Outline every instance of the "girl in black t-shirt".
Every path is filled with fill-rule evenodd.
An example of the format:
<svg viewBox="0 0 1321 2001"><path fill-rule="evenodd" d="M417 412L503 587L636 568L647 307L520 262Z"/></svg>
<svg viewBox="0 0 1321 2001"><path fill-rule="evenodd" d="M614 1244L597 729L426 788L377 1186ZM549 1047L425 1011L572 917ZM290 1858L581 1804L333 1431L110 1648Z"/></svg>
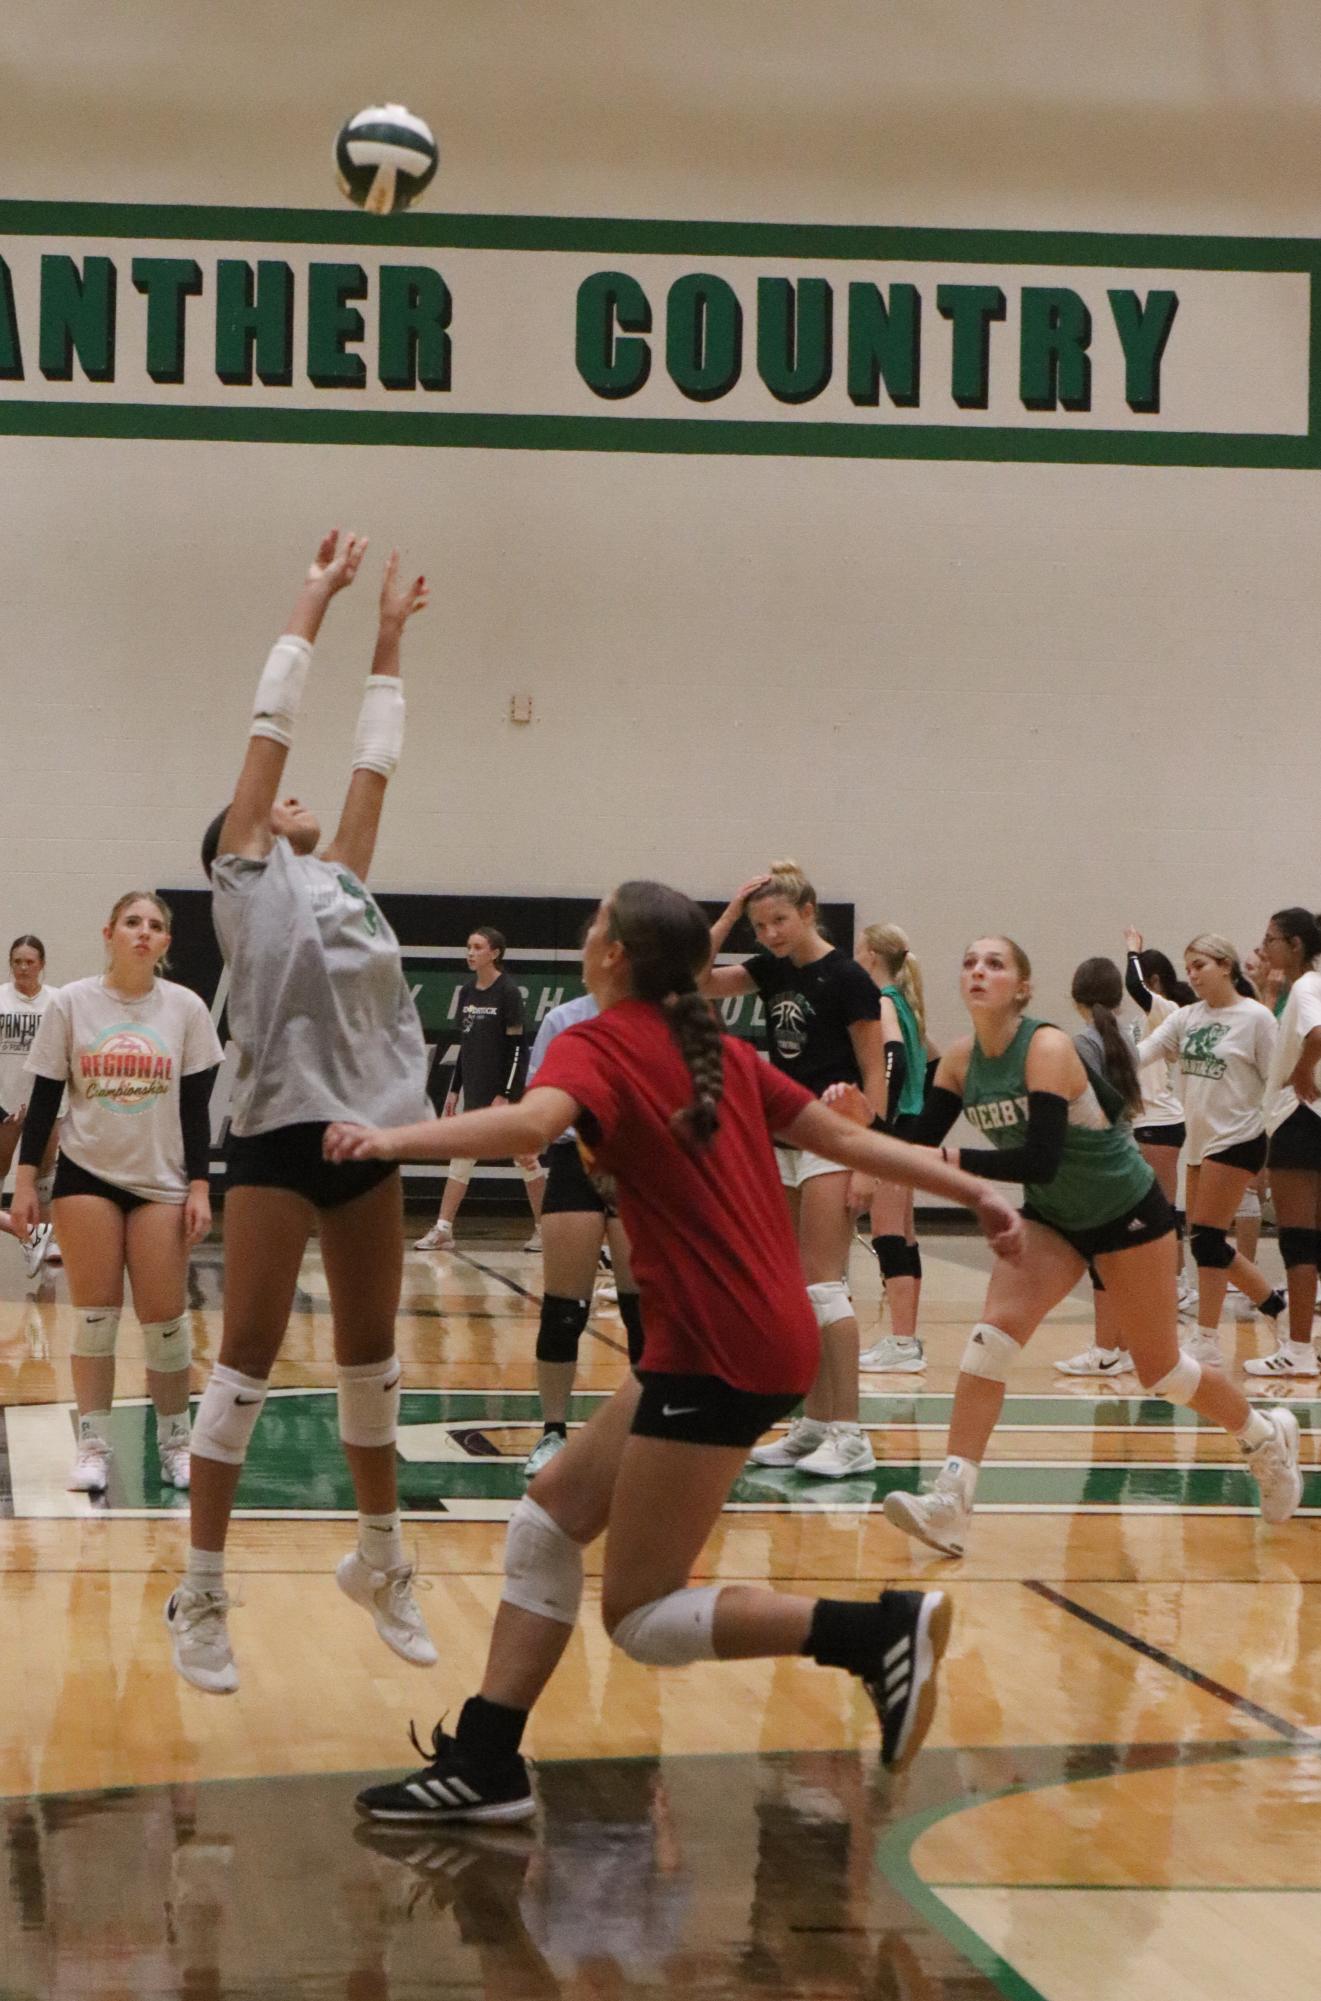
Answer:
<svg viewBox="0 0 1321 2001"><path fill-rule="evenodd" d="M817 894L796 862L784 861L742 886L712 930L712 961L745 908L762 951L737 966L711 966L703 990L717 998L759 992L765 1005L770 1062L821 1098L833 1085L860 1085L878 1117L885 1117L887 1092L879 990L861 966L825 938L817 925ZM850 1176L835 1163L802 1150L776 1146L780 1174L794 1216L804 1276L822 1339L820 1372L801 1416L784 1438L753 1450L758 1464L829 1478L869 1472L876 1460L859 1420L859 1333L846 1277L853 1229L848 1200Z"/></svg>

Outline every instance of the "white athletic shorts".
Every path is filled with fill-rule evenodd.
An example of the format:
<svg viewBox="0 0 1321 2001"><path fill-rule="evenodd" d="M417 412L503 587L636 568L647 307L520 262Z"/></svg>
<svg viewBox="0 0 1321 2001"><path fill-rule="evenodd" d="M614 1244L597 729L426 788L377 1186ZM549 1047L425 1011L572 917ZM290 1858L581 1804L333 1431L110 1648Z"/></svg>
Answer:
<svg viewBox="0 0 1321 2001"><path fill-rule="evenodd" d="M808 1150L776 1145L774 1151L782 1184L789 1189L798 1189L807 1181L818 1176L830 1174L846 1174L850 1171L837 1162L827 1159Z"/></svg>

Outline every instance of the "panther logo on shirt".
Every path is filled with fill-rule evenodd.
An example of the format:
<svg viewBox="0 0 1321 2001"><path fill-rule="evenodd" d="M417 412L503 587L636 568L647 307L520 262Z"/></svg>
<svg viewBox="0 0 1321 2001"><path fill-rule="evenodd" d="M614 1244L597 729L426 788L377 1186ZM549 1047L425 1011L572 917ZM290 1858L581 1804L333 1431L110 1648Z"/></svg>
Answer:
<svg viewBox="0 0 1321 2001"><path fill-rule="evenodd" d="M777 1052L785 1061L792 1062L801 1057L806 1047L808 1026L813 1011L800 993L779 993L771 999L769 1011L772 1031Z"/></svg>
<svg viewBox="0 0 1321 2001"><path fill-rule="evenodd" d="M78 1071L85 1100L104 1104L116 1112L137 1115L150 1107L154 1100L168 1095L173 1074L173 1059L158 1035L146 1026L130 1023L110 1027L78 1056Z"/></svg>
<svg viewBox="0 0 1321 2001"><path fill-rule="evenodd" d="M1223 1078L1227 1068L1227 1061L1214 1053L1218 1045L1229 1032L1229 1025L1224 1023L1206 1023L1192 1031L1182 1045L1180 1056L1181 1069L1184 1075L1216 1080Z"/></svg>

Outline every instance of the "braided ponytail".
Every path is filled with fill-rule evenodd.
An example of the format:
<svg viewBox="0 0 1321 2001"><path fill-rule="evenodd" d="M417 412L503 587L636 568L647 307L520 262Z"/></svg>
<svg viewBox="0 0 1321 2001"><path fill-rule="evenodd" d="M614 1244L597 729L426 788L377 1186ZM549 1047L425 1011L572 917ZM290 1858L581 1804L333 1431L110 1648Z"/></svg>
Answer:
<svg viewBox="0 0 1321 2001"><path fill-rule="evenodd" d="M693 1101L673 1114L670 1127L682 1144L695 1151L709 1143L719 1128L719 1107L724 1089L722 1032L712 1007L696 989L711 952L708 922L699 907L681 893L655 882L632 881L621 884L610 901L609 934L627 951L633 994L662 1008L693 1082Z"/></svg>
<svg viewBox="0 0 1321 2001"><path fill-rule="evenodd" d="M724 1088L722 1034L711 1006L700 994L693 992L672 995L663 1005L694 1085L693 1104L679 1109L670 1120L671 1129L682 1143L694 1149L707 1145L719 1128L719 1106Z"/></svg>

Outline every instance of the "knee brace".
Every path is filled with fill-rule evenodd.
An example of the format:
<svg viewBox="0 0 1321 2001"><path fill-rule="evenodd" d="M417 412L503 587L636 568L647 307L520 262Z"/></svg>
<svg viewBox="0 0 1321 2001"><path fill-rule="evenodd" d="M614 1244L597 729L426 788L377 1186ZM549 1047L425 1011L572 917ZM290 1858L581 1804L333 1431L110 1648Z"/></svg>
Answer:
<svg viewBox="0 0 1321 2001"><path fill-rule="evenodd" d="M621 1291L618 1298L618 1309L626 1331L629 1363L634 1370L640 1365L644 1346L644 1332L639 1294Z"/></svg>
<svg viewBox="0 0 1321 2001"><path fill-rule="evenodd" d="M1191 1356L1181 1350L1178 1361L1165 1376L1150 1386L1154 1394L1175 1405L1188 1406L1197 1392L1202 1376L1202 1365Z"/></svg>
<svg viewBox="0 0 1321 2001"><path fill-rule="evenodd" d="M162 1373L173 1373L189 1368L192 1358L190 1329L185 1319L181 1316L170 1320L152 1323L141 1323L146 1367L150 1370Z"/></svg>
<svg viewBox="0 0 1321 2001"><path fill-rule="evenodd" d="M1262 1211L1260 1197L1254 1185L1249 1181L1236 1213L1235 1220L1261 1221Z"/></svg>
<svg viewBox="0 0 1321 2001"><path fill-rule="evenodd" d="M1316 1265L1321 1257L1321 1232L1300 1228L1280 1227L1278 1231L1278 1241L1283 1264L1287 1270L1301 1266Z"/></svg>
<svg viewBox="0 0 1321 2001"><path fill-rule="evenodd" d="M54 1172L38 1177L35 1185L39 1203L42 1208L48 1208L52 1199L54 1187Z"/></svg>
<svg viewBox="0 0 1321 2001"><path fill-rule="evenodd" d="M536 1156L532 1156L525 1160L520 1158L516 1163L524 1183L529 1186L545 1176L545 1170Z"/></svg>
<svg viewBox="0 0 1321 2001"><path fill-rule="evenodd" d="M377 1448L393 1445L397 1439L401 1392L402 1366L395 1354L380 1362L355 1365L339 1365L337 1369L339 1434L342 1443L358 1447Z"/></svg>
<svg viewBox="0 0 1321 2001"><path fill-rule="evenodd" d="M590 1300L546 1294L542 1299L535 1353L538 1361L553 1364L572 1364L576 1362L580 1338L590 1317Z"/></svg>
<svg viewBox="0 0 1321 2001"><path fill-rule="evenodd" d="M971 1333L960 1363L960 1372L1003 1384L1007 1382L1010 1370L1020 1353L1020 1344L1001 1330L988 1323L977 1323Z"/></svg>
<svg viewBox="0 0 1321 2001"><path fill-rule="evenodd" d="M476 1163L474 1159L454 1158L448 1164L446 1171L447 1179L466 1186L470 1179Z"/></svg>
<svg viewBox="0 0 1321 2001"><path fill-rule="evenodd" d="M509 1519L504 1552L504 1581L502 1601L569 1627L576 1623L583 1587L583 1561L581 1549L537 1502L526 1495L518 1501Z"/></svg>
<svg viewBox="0 0 1321 2001"><path fill-rule="evenodd" d="M76 1356L90 1358L114 1356L121 1314L118 1308L94 1308L78 1310L71 1352Z"/></svg>
<svg viewBox="0 0 1321 2001"><path fill-rule="evenodd" d="M723 1586L676 1590L665 1597L636 1608L617 1623L611 1636L614 1644L634 1661L653 1666L677 1666L714 1658L713 1627L716 1602Z"/></svg>
<svg viewBox="0 0 1321 2001"><path fill-rule="evenodd" d="M1190 1247L1194 1261L1199 1268L1216 1269L1227 1269L1232 1265L1236 1253L1229 1240L1227 1231L1203 1224L1193 1224L1190 1234Z"/></svg>
<svg viewBox="0 0 1321 2001"><path fill-rule="evenodd" d="M194 1455L230 1465L242 1465L268 1390L267 1380L250 1377L225 1365L217 1364L202 1394L193 1428L191 1449Z"/></svg>
<svg viewBox="0 0 1321 2001"><path fill-rule="evenodd" d="M853 1307L847 1284L843 1281L828 1281L808 1285L806 1289L819 1329L823 1330L828 1326L853 1317Z"/></svg>

